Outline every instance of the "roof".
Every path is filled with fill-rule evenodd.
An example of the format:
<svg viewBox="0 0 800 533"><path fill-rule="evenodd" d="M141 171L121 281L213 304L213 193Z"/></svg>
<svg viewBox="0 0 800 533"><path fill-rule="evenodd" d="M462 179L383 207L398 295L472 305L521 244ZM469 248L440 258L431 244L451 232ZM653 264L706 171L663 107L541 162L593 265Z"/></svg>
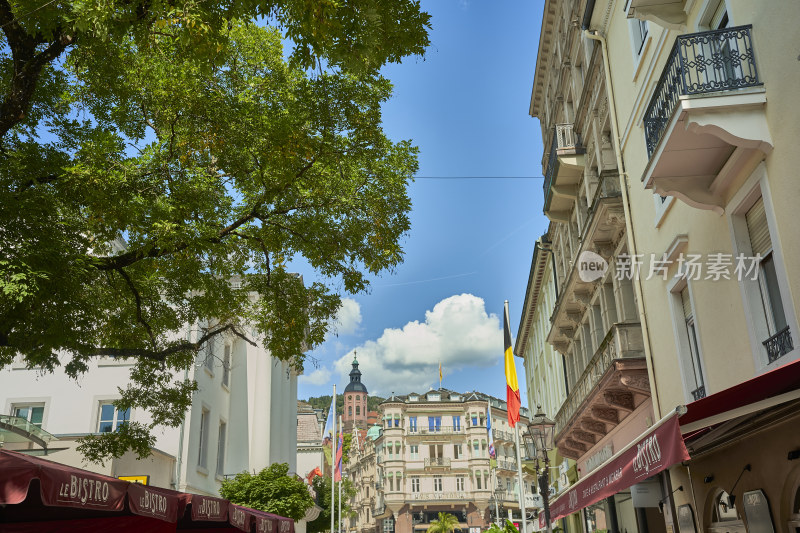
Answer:
<svg viewBox="0 0 800 533"><path fill-rule="evenodd" d="M350 382L346 387L344 392L361 392L367 394L368 392L366 387L363 383L359 382Z"/></svg>
<svg viewBox="0 0 800 533"><path fill-rule="evenodd" d="M369 428L366 435L366 438L373 440L377 439L381 434L381 426L376 424Z"/></svg>
<svg viewBox="0 0 800 533"><path fill-rule="evenodd" d="M315 413L311 412L312 413L298 413L297 420L297 442L321 442L322 438L317 417Z"/></svg>

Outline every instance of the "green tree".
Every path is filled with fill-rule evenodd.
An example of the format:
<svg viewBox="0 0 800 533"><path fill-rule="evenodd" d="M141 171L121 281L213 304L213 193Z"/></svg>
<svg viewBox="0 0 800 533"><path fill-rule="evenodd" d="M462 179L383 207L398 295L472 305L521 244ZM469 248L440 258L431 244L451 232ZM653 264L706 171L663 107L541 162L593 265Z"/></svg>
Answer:
<svg viewBox="0 0 800 533"><path fill-rule="evenodd" d="M438 519L432 520L427 530L427 533L452 533L458 525L458 518L454 515L448 513L438 512Z"/></svg>
<svg viewBox="0 0 800 533"><path fill-rule="evenodd" d="M236 504L298 520L302 519L308 509L313 506L314 501L304 481L296 477L288 475L288 465L284 463L275 463L256 474L245 472L237 474L234 478L223 481L220 491L221 496Z"/></svg>
<svg viewBox="0 0 800 533"><path fill-rule="evenodd" d="M0 263L0 369L19 355L29 367L79 377L98 356L133 357L130 385L121 390L117 408L146 410L153 422L130 422L121 431L87 438L80 450L95 461L133 449L140 457L151 453L154 426L178 426L191 402L195 382L182 376L204 347L226 337L265 347L276 357L302 369L305 350L321 343L340 302L339 290L354 293L368 290L368 275L392 270L402 259L401 237L409 229L407 185L417 168L416 148L408 141L392 142L381 131L381 104L391 96L391 83L379 74L380 66L426 50L430 20L415 0L228 0L222 3L187 0L67 0L56 3L34 0L0 1ZM293 258L305 262L319 274L319 280L307 285L290 271ZM283 37L293 46L285 57Z"/></svg>
<svg viewBox="0 0 800 533"><path fill-rule="evenodd" d="M519 531L509 519L505 519L505 523L503 528L500 528L496 523L492 523L488 529L487 528L487 533L519 533Z"/></svg>
<svg viewBox="0 0 800 533"><path fill-rule="evenodd" d="M330 530L331 512L331 477L318 476L311 482L316 495L316 503L322 510L317 518L313 521L307 524L307 533L319 533ZM350 500L356 493L353 483L348 479L342 480L342 517L347 518L355 516L349 505ZM339 495L337 482L336 507L334 516L335 518L335 524L337 527L339 522L338 507L338 501Z"/></svg>

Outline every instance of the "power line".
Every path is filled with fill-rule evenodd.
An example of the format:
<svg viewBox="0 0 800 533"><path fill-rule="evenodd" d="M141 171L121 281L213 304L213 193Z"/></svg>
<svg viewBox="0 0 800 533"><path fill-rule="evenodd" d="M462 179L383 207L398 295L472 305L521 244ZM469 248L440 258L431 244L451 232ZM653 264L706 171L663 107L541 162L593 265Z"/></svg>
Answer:
<svg viewBox="0 0 800 533"><path fill-rule="evenodd" d="M463 180L496 179L523 179L527 180L534 179L544 179L544 176L414 176L413 179L429 179L452 180Z"/></svg>

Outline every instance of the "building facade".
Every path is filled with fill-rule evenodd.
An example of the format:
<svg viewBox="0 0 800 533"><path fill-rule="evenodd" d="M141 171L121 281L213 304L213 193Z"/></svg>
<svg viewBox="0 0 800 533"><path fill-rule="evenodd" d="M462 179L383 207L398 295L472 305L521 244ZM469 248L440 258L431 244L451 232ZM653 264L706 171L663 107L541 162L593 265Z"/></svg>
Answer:
<svg viewBox="0 0 800 533"><path fill-rule="evenodd" d="M567 356L568 396L556 417L560 454L575 452L581 479L620 459L628 444L651 438L658 427L677 416L677 439L689 458L658 466L657 474L577 511L585 531L796 531L800 521L800 352L797 346L800 254L792 214L800 193L794 174L800 155L790 144L798 138L800 114L791 97L800 80L796 59L797 39L792 23L800 17L800 4L789 0L764 3L739 0L548 0L545 5L530 113L541 120L544 141L545 213L558 226L551 230L559 291L547 340ZM572 380L569 355L591 338L595 356L576 382ZM583 195L603 167L614 173L613 191ZM608 264L597 276L580 254L588 249ZM617 229L597 239L596 228L608 227L612 211L620 218ZM625 424L618 440L610 436ZM570 251L564 262L557 254ZM615 383L608 387L609 369Z"/></svg>
<svg viewBox="0 0 800 533"><path fill-rule="evenodd" d="M184 420L178 428L155 428L156 441L151 458L139 460L130 452L103 465L89 464L88 469L111 476L149 475L150 484L198 494L216 495L225 476L244 471L257 471L276 462L287 463L291 472L297 471L297 373L286 363L275 360L264 350L234 337L225 337L209 343L199 355L194 367L175 376L175 380L194 379L198 386ZM114 431L126 421L150 423L147 414L139 411L121 412L110 403L119 397L118 389L127 385L133 360L100 357L77 383L60 373L42 373L17 362L0 371L0 403L5 414L2 421L7 424L29 423L53 438L48 444L47 459L77 467L87 467L76 449L77 439L88 434ZM40 445L3 430L5 448L41 453ZM191 341L199 334L199 327L186 332Z"/></svg>
<svg viewBox="0 0 800 533"><path fill-rule="evenodd" d="M314 409L307 403L298 401L297 420L297 446L296 473L305 479L310 480L310 475L318 468L323 472L325 460L323 448L323 438L322 434L325 421L322 409Z"/></svg>
<svg viewBox="0 0 800 533"><path fill-rule="evenodd" d="M497 509L504 516L520 519L516 461L513 431L508 425L505 403L477 392L461 394L439 388L424 394L394 395L378 407L383 424L370 428L364 449L351 460L349 472L360 493L357 497L358 517L354 526L357 530L405 533L427 529L440 511L455 515L459 521L459 529L465 531L470 527L486 529ZM486 417L490 404L497 461L490 460ZM524 493L531 497L535 478L526 471ZM375 475L374 494L363 480ZM527 409L522 408L521 423L524 428L528 418Z"/></svg>

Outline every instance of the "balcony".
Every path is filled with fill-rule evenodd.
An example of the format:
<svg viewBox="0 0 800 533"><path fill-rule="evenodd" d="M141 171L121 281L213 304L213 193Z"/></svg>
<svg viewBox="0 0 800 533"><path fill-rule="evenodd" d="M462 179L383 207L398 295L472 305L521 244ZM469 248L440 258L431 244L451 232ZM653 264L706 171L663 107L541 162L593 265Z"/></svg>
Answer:
<svg viewBox="0 0 800 533"><path fill-rule="evenodd" d="M765 341L763 343L767 351L768 359L769 363L772 363L788 353L794 349L793 343L789 326L786 327L769 338Z"/></svg>
<svg viewBox="0 0 800 533"><path fill-rule="evenodd" d="M659 194L676 196L693 207L724 213L725 198L732 194L739 177L749 175L773 148L764 113L766 95L758 74L751 34L751 25L677 36L644 116L645 139L650 160L642 178L645 185Z"/></svg>
<svg viewBox="0 0 800 533"><path fill-rule="evenodd" d="M450 468L451 464L451 458L424 458L424 468Z"/></svg>
<svg viewBox="0 0 800 533"><path fill-rule="evenodd" d="M518 469L516 463L511 461L501 460L497 460L497 468L504 470L512 471L516 472Z"/></svg>
<svg viewBox="0 0 800 533"><path fill-rule="evenodd" d="M405 433L407 437L422 436L434 436L453 435L464 434L464 430L463 426L439 426L437 427L426 427L408 428Z"/></svg>
<svg viewBox="0 0 800 533"><path fill-rule="evenodd" d="M513 433L501 430L495 430L493 429L492 433L493 439L494 437L495 442L500 441L504 441L513 443L515 441Z"/></svg>
<svg viewBox="0 0 800 533"><path fill-rule="evenodd" d="M574 130L572 124L557 124L554 128L547 164L544 174L544 188L545 204L544 211L550 220L563 222L568 220L570 207L577 194L577 188L584 166L584 151L578 135Z"/></svg>
<svg viewBox="0 0 800 533"><path fill-rule="evenodd" d="M649 380L646 366L641 328L638 323L619 323L612 327L571 391L555 418L556 444L562 456L577 459L622 421L650 396Z"/></svg>

